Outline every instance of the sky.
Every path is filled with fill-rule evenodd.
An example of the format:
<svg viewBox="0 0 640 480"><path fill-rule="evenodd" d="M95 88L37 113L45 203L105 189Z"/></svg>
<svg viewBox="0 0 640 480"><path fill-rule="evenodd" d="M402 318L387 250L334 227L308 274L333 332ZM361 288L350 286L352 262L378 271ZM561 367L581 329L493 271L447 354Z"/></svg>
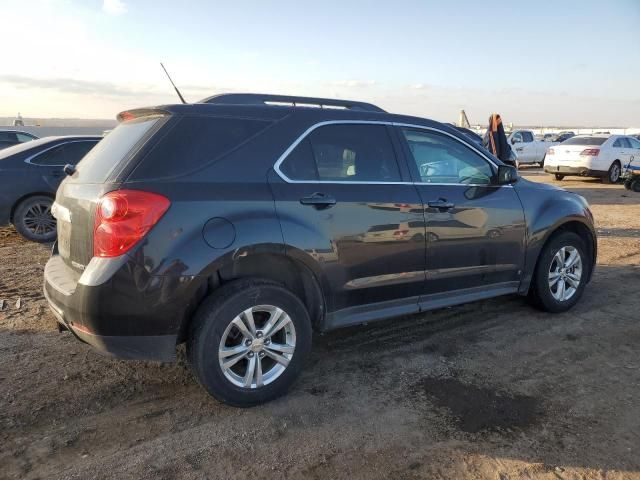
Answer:
<svg viewBox="0 0 640 480"><path fill-rule="evenodd" d="M559 125L640 127L640 0L579 1L405 0L383 1L345 0L229 1L211 0L0 0L0 31L4 40L0 65L0 116L21 115L34 118L111 118L124 109L177 102L177 98L158 63L162 60L189 103L222 92L251 92L333 97L372 102L391 112L415 115L442 121L456 121L460 110L465 109L471 123L484 123L491 112L499 112L507 123L546 126Z"/></svg>

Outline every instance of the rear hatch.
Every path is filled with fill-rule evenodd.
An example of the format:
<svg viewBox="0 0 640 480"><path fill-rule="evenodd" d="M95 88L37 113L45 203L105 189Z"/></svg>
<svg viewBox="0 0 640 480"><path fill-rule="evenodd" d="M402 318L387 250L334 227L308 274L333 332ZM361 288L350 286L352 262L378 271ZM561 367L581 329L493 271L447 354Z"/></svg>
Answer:
<svg viewBox="0 0 640 480"><path fill-rule="evenodd" d="M585 158L581 154L583 151L597 149L608 139L605 137L574 137L564 142L556 145L552 147L554 154L554 159L558 162L576 162Z"/></svg>
<svg viewBox="0 0 640 480"><path fill-rule="evenodd" d="M119 188L121 175L129 169L137 154L151 137L165 122L169 116L166 112L155 110L138 110L119 114L120 124L104 138L80 161L74 174L63 181L57 192L53 213L57 220L58 238L58 253L67 265L77 271L82 271L93 257L93 232L96 206L100 198L106 193Z"/></svg>

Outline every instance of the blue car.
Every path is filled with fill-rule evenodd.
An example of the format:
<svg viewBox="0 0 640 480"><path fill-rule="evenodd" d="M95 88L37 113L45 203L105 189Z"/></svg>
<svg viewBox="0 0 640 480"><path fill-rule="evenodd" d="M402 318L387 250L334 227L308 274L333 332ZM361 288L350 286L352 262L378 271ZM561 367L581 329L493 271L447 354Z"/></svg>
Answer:
<svg viewBox="0 0 640 480"><path fill-rule="evenodd" d="M58 136L39 139L16 145L0 150L0 226L11 223L22 236L30 241L43 242L52 242L56 237L56 223L51 214L51 208L58 186L65 175L63 168L66 164L75 165L101 140L100 136Z"/></svg>

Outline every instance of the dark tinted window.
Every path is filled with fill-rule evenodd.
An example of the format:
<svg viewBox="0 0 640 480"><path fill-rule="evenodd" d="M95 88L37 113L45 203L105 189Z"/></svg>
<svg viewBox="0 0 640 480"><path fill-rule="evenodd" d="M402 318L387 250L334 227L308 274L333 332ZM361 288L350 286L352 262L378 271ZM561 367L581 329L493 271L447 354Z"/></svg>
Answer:
<svg viewBox="0 0 640 480"><path fill-rule="evenodd" d="M16 135L19 142L24 143L22 142L27 142L35 139L35 137L22 133L17 133Z"/></svg>
<svg viewBox="0 0 640 480"><path fill-rule="evenodd" d="M386 127L382 125L350 124L326 125L316 129L292 151L281 167L283 173L293 180L351 181L393 182L402 180L391 142Z"/></svg>
<svg viewBox="0 0 640 480"><path fill-rule="evenodd" d="M631 144L627 138L622 138L618 139L621 141L622 148L631 148Z"/></svg>
<svg viewBox="0 0 640 480"><path fill-rule="evenodd" d="M31 163L39 165L60 166L67 164L77 164L98 141L79 141L77 142L65 143L44 152L31 159Z"/></svg>
<svg viewBox="0 0 640 480"><path fill-rule="evenodd" d="M80 142L75 142L66 144L64 150L65 164L69 164L76 165L97 143L97 141L82 141Z"/></svg>
<svg viewBox="0 0 640 480"><path fill-rule="evenodd" d="M594 146L601 145L609 138L603 137L573 137L563 142L563 145L577 145Z"/></svg>
<svg viewBox="0 0 640 480"><path fill-rule="evenodd" d="M407 129L403 129L403 134L407 141L422 182L427 183L438 183L489 184L494 174L490 164L478 154L460 142L446 135L427 131Z"/></svg>
<svg viewBox="0 0 640 480"><path fill-rule="evenodd" d="M188 116L181 119L159 142L136 169L134 173L135 178L148 178L174 176L189 172L217 159L234 149L267 127L271 123L263 120L193 116Z"/></svg>
<svg viewBox="0 0 640 480"><path fill-rule="evenodd" d="M527 131L523 131L522 134L523 141L526 143L533 142L534 140L533 134L531 132Z"/></svg>
<svg viewBox="0 0 640 480"><path fill-rule="evenodd" d="M638 149L640 149L640 141L639 141L634 138L629 138L628 141L630 142L631 146L631 148Z"/></svg>
<svg viewBox="0 0 640 480"><path fill-rule="evenodd" d="M281 166L281 170L288 178L296 180L318 180L318 174L309 138L305 138L287 157L285 162Z"/></svg>
<svg viewBox="0 0 640 480"><path fill-rule="evenodd" d="M15 132L4 132L0 131L0 141L4 142L8 142L17 143L18 141L17 136Z"/></svg>
<svg viewBox="0 0 640 480"><path fill-rule="evenodd" d="M64 150L64 145L59 145L48 150L42 153L31 159L31 163L38 165L58 166L65 165Z"/></svg>
<svg viewBox="0 0 640 480"><path fill-rule="evenodd" d="M144 117L121 123L104 137L82 160L78 165L78 180L89 183L100 183L106 180L109 174L130 152L133 148L143 137L159 120L160 116Z"/></svg>

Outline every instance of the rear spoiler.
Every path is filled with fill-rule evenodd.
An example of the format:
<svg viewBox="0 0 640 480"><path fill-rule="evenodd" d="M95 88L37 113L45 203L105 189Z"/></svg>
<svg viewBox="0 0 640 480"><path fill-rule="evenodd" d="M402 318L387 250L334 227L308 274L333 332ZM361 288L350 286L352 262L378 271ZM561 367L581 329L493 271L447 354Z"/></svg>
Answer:
<svg viewBox="0 0 640 480"><path fill-rule="evenodd" d="M162 109L156 108L141 108L137 109L127 110L119 113L116 118L118 122L122 122L132 120L143 117L150 117L165 116L170 115L170 112Z"/></svg>

